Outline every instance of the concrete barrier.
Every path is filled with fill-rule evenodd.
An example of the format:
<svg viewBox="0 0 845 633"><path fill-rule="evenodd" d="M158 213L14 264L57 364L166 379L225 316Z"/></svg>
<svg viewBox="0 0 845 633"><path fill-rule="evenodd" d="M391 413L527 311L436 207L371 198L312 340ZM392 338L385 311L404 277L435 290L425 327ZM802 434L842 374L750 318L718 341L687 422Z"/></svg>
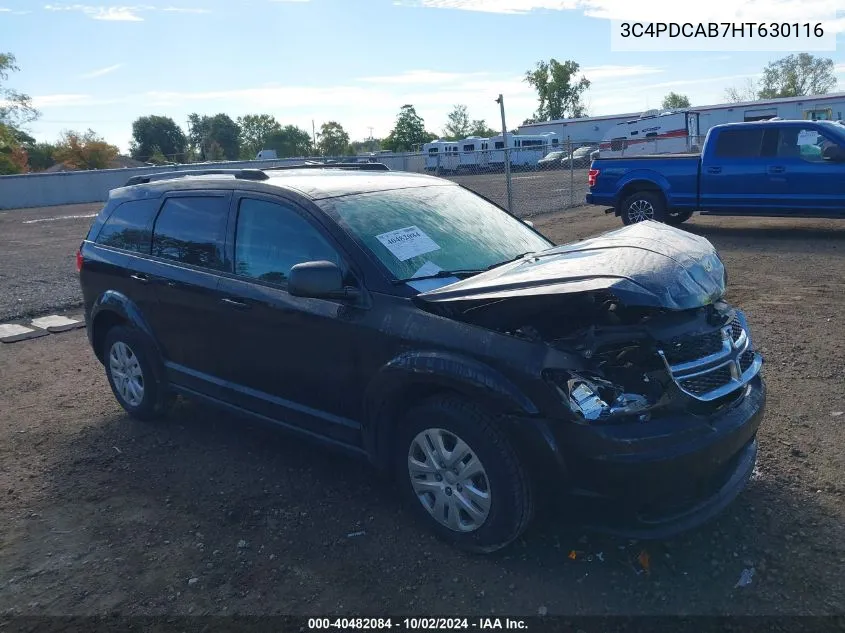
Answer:
<svg viewBox="0 0 845 633"><path fill-rule="evenodd" d="M287 159L214 162L167 166L45 173L0 176L0 209L13 209L83 203L101 202L106 200L111 189L124 186L130 177L150 173L175 172L208 168L218 168L231 169L272 167L300 163L305 159ZM424 161L422 155L397 155L381 155L375 159L386 164L390 170L423 171Z"/></svg>

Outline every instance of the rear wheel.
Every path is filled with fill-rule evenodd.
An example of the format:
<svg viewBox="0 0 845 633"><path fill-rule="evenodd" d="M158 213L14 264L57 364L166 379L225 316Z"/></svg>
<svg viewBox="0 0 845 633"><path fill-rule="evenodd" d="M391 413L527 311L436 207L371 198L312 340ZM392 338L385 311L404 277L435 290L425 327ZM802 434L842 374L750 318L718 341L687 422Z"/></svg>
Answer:
<svg viewBox="0 0 845 633"><path fill-rule="evenodd" d="M620 210L620 214L625 225L633 224L647 220L654 220L663 223L666 219L665 205L662 197L659 193L651 191L641 191L628 196L623 202Z"/></svg>
<svg viewBox="0 0 845 633"><path fill-rule="evenodd" d="M412 409L406 416L398 433L396 450L397 474L404 498L413 513L442 539L463 549L476 552L492 552L507 546L525 531L533 515L533 506L529 478L514 449L488 416L472 403L452 396L437 396Z"/></svg>
<svg viewBox="0 0 845 633"><path fill-rule="evenodd" d="M103 358L107 377L112 390L118 402L131 417L146 421L163 417L172 401L154 368L154 353L145 336L135 329L121 325L110 328L105 337Z"/></svg>

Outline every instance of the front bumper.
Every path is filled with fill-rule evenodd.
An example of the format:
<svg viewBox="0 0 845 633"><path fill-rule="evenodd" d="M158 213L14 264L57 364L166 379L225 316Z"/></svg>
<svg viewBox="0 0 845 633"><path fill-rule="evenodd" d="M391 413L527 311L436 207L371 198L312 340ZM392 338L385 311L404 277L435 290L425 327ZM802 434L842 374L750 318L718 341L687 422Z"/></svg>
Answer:
<svg viewBox="0 0 845 633"><path fill-rule="evenodd" d="M715 517L738 496L745 487L754 468L757 452L756 434L764 415L766 394L765 382L759 374L745 385L741 397L712 416L677 416L640 423L612 425L582 425L555 420L527 421L512 427L517 445L532 467L532 473L546 496L561 497L561 483L565 483L566 515L596 530L637 538L666 538L695 527Z"/></svg>

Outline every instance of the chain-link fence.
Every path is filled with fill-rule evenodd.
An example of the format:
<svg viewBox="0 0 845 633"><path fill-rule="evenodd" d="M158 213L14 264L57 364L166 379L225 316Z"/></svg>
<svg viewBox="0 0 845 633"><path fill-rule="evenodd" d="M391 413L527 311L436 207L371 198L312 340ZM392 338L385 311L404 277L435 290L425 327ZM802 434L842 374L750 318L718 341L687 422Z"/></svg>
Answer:
<svg viewBox="0 0 845 633"><path fill-rule="evenodd" d="M364 156L304 159L310 162L330 163L341 162L379 162L394 170L429 174L455 181L506 208L512 205L511 212L520 217L528 217L567 209L583 205L588 191L588 173L593 158L627 157L654 154L673 154L698 152L704 138L679 135L659 138L622 138L596 143L565 140L557 144L527 145L532 141L515 139L521 146L506 148L485 139L475 139L442 144L435 150L425 153L399 154L387 153Z"/></svg>
<svg viewBox="0 0 845 633"><path fill-rule="evenodd" d="M509 186L513 213L520 217L527 217L583 205L587 189L587 174L591 160L590 154L598 149L598 144L567 143L550 147L546 145L470 151L463 151L461 142L456 142L448 151L399 155L391 154L357 157L306 159L315 162L377 162L385 164L390 170L426 173L454 181L506 208L509 200L508 191ZM505 168L509 158L510 170Z"/></svg>

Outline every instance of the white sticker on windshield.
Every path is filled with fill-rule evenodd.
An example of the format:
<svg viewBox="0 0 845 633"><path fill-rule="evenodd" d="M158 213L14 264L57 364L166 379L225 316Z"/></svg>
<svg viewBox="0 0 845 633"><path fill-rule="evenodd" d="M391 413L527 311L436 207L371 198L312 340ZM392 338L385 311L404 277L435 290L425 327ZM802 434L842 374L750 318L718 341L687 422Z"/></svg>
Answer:
<svg viewBox="0 0 845 633"><path fill-rule="evenodd" d="M404 261L420 255L440 249L440 247L428 236L416 226L411 226L375 236L399 261Z"/></svg>
<svg viewBox="0 0 845 633"><path fill-rule="evenodd" d="M430 261L428 261L420 267L413 275L414 278L419 277L427 276L436 274L442 270L439 266Z"/></svg>
<svg viewBox="0 0 845 633"><path fill-rule="evenodd" d="M798 146L805 145L813 145L817 144L818 138L818 132L811 130L801 130L798 135L797 144Z"/></svg>

